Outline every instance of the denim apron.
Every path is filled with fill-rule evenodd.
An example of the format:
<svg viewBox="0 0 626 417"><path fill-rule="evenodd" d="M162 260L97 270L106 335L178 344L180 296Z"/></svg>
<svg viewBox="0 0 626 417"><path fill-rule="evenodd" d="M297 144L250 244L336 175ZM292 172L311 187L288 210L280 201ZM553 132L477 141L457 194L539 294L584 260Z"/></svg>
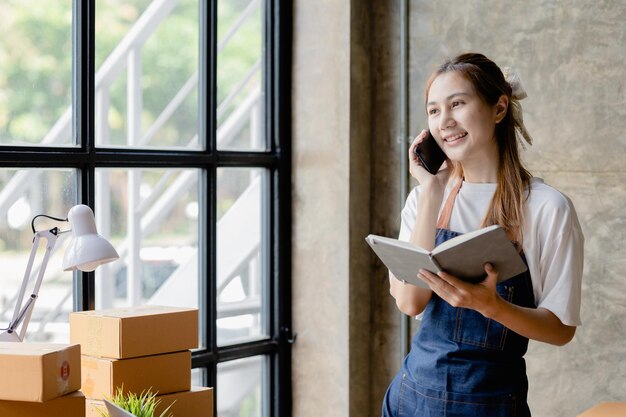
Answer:
<svg viewBox="0 0 626 417"><path fill-rule="evenodd" d="M420 329L412 340L411 351L404 360L402 368L389 386L383 402L382 416L387 417L530 417L530 411L526 402L528 386L524 356L529 340L473 310L453 307L434 293L424 311ZM530 275L527 271L497 285L497 291L502 298L519 306L535 308L534 297ZM451 191L439 217L435 244L438 245L460 234L448 229L452 208L462 182Z"/></svg>

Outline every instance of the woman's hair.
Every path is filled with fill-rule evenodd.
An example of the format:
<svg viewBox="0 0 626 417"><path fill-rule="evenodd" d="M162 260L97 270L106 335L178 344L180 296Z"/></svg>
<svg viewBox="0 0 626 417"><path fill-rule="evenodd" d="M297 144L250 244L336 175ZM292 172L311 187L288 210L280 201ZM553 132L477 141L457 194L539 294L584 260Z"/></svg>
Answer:
<svg viewBox="0 0 626 417"><path fill-rule="evenodd" d="M494 106L503 94L509 98L509 107L505 116L496 126L495 133L499 155L499 162L497 186L496 191L483 221L482 226L497 224L501 226L517 241L522 242L523 204L530 191L529 183L531 178L530 172L523 166L519 156L518 148L513 117L510 110L512 90L499 67L485 56L477 53L464 53L446 62L429 77L426 86L426 102L432 82L441 74L453 71L459 73L472 83L477 93L488 105ZM453 163L452 177L462 181L463 175L463 169L461 163Z"/></svg>

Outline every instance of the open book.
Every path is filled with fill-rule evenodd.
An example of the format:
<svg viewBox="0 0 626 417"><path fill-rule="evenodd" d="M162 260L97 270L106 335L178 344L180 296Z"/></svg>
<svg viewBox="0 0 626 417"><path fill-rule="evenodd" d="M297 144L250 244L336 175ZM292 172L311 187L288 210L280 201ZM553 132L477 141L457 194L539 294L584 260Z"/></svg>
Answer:
<svg viewBox="0 0 626 417"><path fill-rule="evenodd" d="M481 282L486 276L484 266L487 262L491 263L499 274L499 283L525 271L527 266L504 230L499 225L493 225L475 231L460 235L441 244L431 251L425 250L411 243L375 235L370 235L365 239L385 265L396 278L412 284L427 288L426 284L417 277L419 269L425 269L434 273L444 271L469 282Z"/></svg>

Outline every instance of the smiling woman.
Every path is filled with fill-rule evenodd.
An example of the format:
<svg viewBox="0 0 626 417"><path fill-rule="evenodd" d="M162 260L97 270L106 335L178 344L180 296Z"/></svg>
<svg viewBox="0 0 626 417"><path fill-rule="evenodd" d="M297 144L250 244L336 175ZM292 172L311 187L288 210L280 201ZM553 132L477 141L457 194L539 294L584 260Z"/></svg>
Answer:
<svg viewBox="0 0 626 417"><path fill-rule="evenodd" d="M447 163L434 175L423 167L413 151L426 137L426 129L417 137L409 149L410 172L421 184L410 193L403 210L400 237L428 250L456 236L493 224L501 225L515 244L529 270L498 284L498 272L488 262L485 266L486 280L476 284L467 283L444 271L437 275L421 269L416 276L427 284L426 288L406 284L390 274L390 290L400 310L410 315L420 314L422 323L402 368L387 390L383 405L383 416L398 416L401 409L433 416L531 416L526 400L528 387L524 356L530 339L562 346L571 340L580 321L580 297L583 260L583 237L574 208L567 197L530 175L520 162L517 137L530 138L522 124L519 89L515 91L498 66L483 55L471 53L461 55L445 63L430 78L426 87L426 107L430 131L447 156Z"/></svg>
<svg viewBox="0 0 626 417"><path fill-rule="evenodd" d="M496 124L500 122L506 114L508 99L505 95L500 96L496 105L490 105L478 94L469 80L459 73L455 72L446 72L435 78L429 88L429 99L427 107L429 127L434 136L451 161L463 161L463 166L467 172L466 179L472 182L484 182L496 180L497 174L497 164L484 164L485 160L497 162L498 148L494 137ZM467 178L470 174L475 178Z"/></svg>

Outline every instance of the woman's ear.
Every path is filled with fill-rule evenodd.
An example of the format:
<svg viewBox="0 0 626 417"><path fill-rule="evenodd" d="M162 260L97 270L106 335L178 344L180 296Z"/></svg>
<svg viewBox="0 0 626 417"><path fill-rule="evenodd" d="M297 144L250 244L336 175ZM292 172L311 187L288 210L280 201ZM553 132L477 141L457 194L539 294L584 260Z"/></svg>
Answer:
<svg viewBox="0 0 626 417"><path fill-rule="evenodd" d="M509 100L509 98L505 95L501 95L497 102L495 106L495 119L496 123L498 123L502 121L506 115L508 110Z"/></svg>

